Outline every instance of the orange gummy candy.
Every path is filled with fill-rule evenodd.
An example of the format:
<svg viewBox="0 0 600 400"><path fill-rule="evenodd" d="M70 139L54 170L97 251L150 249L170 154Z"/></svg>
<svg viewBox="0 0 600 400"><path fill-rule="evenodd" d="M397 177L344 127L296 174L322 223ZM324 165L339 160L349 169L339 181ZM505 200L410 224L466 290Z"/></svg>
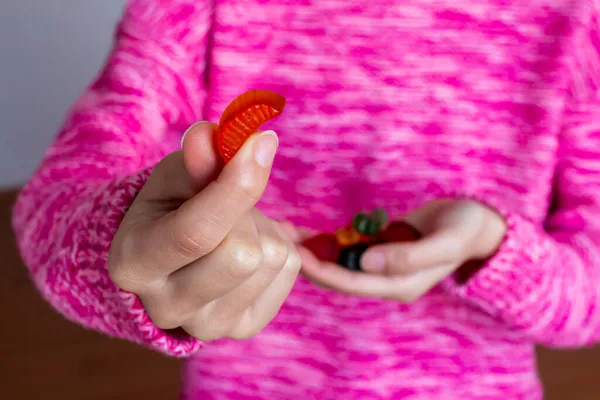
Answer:
<svg viewBox="0 0 600 400"><path fill-rule="evenodd" d="M360 233L350 226L345 228L341 228L336 231L336 236L338 243L342 246L351 246L360 242L361 237Z"/></svg>
<svg viewBox="0 0 600 400"><path fill-rule="evenodd" d="M251 90L239 96L228 105L222 114L217 132L217 147L222 157L226 163L231 160L247 139L260 128L260 126L269 120L281 114L285 106L286 102L284 97L276 93L264 90Z"/></svg>

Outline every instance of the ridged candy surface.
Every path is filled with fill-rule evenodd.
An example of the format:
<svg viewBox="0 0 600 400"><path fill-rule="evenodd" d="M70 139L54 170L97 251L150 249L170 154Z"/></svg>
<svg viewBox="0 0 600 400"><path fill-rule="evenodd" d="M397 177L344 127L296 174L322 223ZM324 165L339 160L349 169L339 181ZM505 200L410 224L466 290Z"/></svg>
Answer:
<svg viewBox="0 0 600 400"><path fill-rule="evenodd" d="M217 132L217 145L220 154L226 163L230 161L247 139L261 127L264 123L281 114L285 106L286 102L284 97L276 93L264 90L251 90L240 95L229 104L224 111L219 122L219 128Z"/></svg>

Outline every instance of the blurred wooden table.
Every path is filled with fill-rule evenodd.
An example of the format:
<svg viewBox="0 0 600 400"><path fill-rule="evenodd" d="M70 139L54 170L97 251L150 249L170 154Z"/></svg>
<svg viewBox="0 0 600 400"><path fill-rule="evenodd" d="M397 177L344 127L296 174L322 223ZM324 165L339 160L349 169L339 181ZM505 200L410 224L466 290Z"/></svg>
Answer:
<svg viewBox="0 0 600 400"><path fill-rule="evenodd" d="M0 338L0 398L26 400L40 399L51 400L58 399L65 400L177 399L179 374L177 361L123 341L113 340L68 322L50 308L40 297L30 282L27 272L16 251L10 223L10 209L15 197L15 192L0 192L0 253L2 257L2 277L0 285L0 315L3 320ZM546 388L546 400L600 400L600 347L596 348L576 351L540 351L540 369Z"/></svg>
<svg viewBox="0 0 600 400"><path fill-rule="evenodd" d="M2 257L2 277L0 285L0 315L3 321L0 335L0 398L15 400L88 400L177 399L179 383L178 361L123 341L110 339L95 332L86 330L66 320L47 305L34 288L16 250L10 223L10 210L16 194L12 193L0 193L0 253Z"/></svg>

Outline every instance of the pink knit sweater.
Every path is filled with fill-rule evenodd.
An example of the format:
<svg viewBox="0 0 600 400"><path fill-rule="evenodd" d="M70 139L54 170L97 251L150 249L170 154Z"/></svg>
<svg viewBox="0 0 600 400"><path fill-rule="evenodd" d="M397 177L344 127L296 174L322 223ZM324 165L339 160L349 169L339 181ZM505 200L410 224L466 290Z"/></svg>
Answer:
<svg viewBox="0 0 600 400"><path fill-rule="evenodd" d="M600 340L600 45L598 11L590 0L317 0L132 0L120 24L113 51L97 80L75 105L36 173L22 192L15 209L14 224L22 254L42 295L70 320L112 336L130 340L171 355L185 357L183 399L540 399L533 348L536 342L554 346L582 346ZM107 252L122 216L158 159L179 147L181 133L199 119L216 121L229 100L249 88L271 89L287 97L287 111L271 125L280 135L281 143L270 184L259 206L268 216L323 230L332 230L358 211L383 205L394 218L432 199L448 196L475 198L499 210L507 219L510 231L498 253L463 286L449 278L413 305L322 290L301 277L276 319L256 338L246 341L223 340L208 344L157 329L135 295L118 290L107 275Z"/></svg>

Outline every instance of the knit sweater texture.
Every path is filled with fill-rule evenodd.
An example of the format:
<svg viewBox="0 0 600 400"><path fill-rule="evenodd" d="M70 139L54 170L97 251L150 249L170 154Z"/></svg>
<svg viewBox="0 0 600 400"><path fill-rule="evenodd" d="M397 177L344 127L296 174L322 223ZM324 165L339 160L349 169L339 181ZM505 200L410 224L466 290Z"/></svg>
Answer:
<svg viewBox="0 0 600 400"><path fill-rule="evenodd" d="M419 399L540 399L543 393L535 370L534 343L567 348L600 341L600 47L597 3L591 0L211 0L130 0L116 31L114 46L97 78L75 103L44 159L20 195L14 211L14 226L22 255L42 296L67 318L91 329L185 359L181 399L214 399ZM449 197L476 199L505 216L509 230L497 253L463 285L449 277L414 303L353 296L322 289L301 276L276 318L255 338L244 341L224 340L208 343L156 328L135 295L121 290L111 281L107 271L108 249L123 216L159 159L178 149L183 131L197 120L217 121L226 104L241 93L252 88L273 90L288 98L285 113L269 124L281 137L270 183L258 206L268 216L326 232L347 223L356 212L383 206L395 219L433 199Z"/></svg>

